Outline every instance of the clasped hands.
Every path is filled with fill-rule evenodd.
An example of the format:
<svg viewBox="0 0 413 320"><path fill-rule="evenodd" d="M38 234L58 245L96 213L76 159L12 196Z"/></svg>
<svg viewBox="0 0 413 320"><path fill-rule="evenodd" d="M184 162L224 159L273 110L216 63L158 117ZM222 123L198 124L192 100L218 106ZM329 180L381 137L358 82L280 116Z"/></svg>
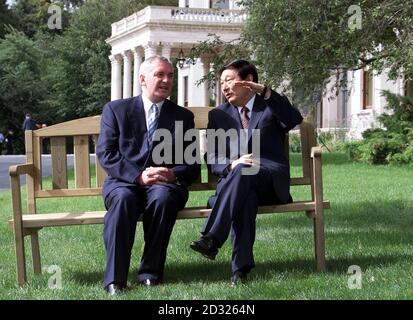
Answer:
<svg viewBox="0 0 413 320"><path fill-rule="evenodd" d="M137 183L144 186L149 186L154 184L163 183L172 183L176 181L176 177L174 171L168 168L164 167L147 167L137 179Z"/></svg>
<svg viewBox="0 0 413 320"><path fill-rule="evenodd" d="M238 159L232 162L229 168L231 172L237 165L242 164L248 165L251 166L259 166L260 164L259 159L255 159L253 158L253 154L251 153L252 154L247 154L242 156Z"/></svg>

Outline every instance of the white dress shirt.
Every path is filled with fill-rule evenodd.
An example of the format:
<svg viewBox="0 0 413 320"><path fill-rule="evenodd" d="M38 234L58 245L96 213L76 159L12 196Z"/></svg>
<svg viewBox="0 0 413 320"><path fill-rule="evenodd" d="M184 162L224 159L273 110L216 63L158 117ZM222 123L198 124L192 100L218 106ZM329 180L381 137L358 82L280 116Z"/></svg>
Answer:
<svg viewBox="0 0 413 320"><path fill-rule="evenodd" d="M149 100L143 93L142 95L142 99L145 113L146 127L148 131L149 126L148 121L149 111L151 107L154 103ZM162 101L155 104L157 105L157 106L160 114L162 106L163 106L165 100Z"/></svg>

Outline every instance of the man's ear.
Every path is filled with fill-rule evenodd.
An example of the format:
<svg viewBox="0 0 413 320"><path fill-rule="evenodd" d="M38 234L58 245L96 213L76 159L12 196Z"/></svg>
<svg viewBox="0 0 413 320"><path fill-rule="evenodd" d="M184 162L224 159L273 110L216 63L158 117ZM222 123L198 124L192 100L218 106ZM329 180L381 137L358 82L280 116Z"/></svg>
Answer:
<svg viewBox="0 0 413 320"><path fill-rule="evenodd" d="M253 75L252 74L248 74L245 80L246 81L253 81Z"/></svg>
<svg viewBox="0 0 413 320"><path fill-rule="evenodd" d="M141 86L145 86L146 85L145 81L145 77L142 73L139 77L139 82Z"/></svg>

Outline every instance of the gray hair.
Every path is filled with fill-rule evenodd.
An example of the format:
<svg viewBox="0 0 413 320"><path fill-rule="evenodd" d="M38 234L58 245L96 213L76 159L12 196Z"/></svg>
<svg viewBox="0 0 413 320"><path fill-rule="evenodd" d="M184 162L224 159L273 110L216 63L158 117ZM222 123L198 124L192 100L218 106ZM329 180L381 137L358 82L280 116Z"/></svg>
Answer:
<svg viewBox="0 0 413 320"><path fill-rule="evenodd" d="M162 61L167 63L173 67L171 63L166 57L159 55L155 55L146 59L141 65L139 71L139 77L142 75L147 75L151 70L152 69L151 66L152 63L157 60Z"/></svg>

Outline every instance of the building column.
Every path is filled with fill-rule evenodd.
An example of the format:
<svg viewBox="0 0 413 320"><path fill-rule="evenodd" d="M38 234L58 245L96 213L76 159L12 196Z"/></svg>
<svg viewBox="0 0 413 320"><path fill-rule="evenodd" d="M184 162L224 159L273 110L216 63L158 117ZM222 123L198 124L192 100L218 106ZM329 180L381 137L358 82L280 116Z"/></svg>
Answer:
<svg viewBox="0 0 413 320"><path fill-rule="evenodd" d="M216 91L215 89L216 96L216 100L215 105L218 106L223 103L223 96L221 90L221 85L220 80L219 78L216 82L216 87L215 85Z"/></svg>
<svg viewBox="0 0 413 320"><path fill-rule="evenodd" d="M183 106L185 105L185 83L184 78L189 76L189 67L185 66L186 67L180 68L177 64L178 76L177 74L178 80L177 95L178 105ZM187 94L189 98L189 90L186 94ZM188 80L188 84L189 86L189 82Z"/></svg>
<svg viewBox="0 0 413 320"><path fill-rule="evenodd" d="M209 85L208 81L204 81L200 86L200 87L203 91L202 102L202 106L209 106L210 102L210 92ZM210 68L211 64L209 59L205 58L198 59L198 61L202 62L201 66L202 66L203 73L201 74L200 79L207 75L210 71Z"/></svg>
<svg viewBox="0 0 413 320"><path fill-rule="evenodd" d="M130 51L124 51L122 54L124 62L123 84L123 98L130 98L132 95L132 56Z"/></svg>
<svg viewBox="0 0 413 320"><path fill-rule="evenodd" d="M121 64L122 64L121 57L118 55L110 55L109 58L111 62L111 101L119 99L123 98L122 97L122 85Z"/></svg>
<svg viewBox="0 0 413 320"><path fill-rule="evenodd" d="M189 91L189 106L194 107L192 106L199 107L209 106L210 101L210 97L208 85L208 82L204 81L196 85L209 71L210 63L207 58L197 58L195 64L189 64L189 84L190 82Z"/></svg>
<svg viewBox="0 0 413 320"><path fill-rule="evenodd" d="M218 106L223 103L222 95L221 90L220 79L218 79L218 80L214 82L213 90L212 93L215 100L215 106ZM211 69L217 73L217 72L215 69L216 67L214 63L212 62L210 62L210 69Z"/></svg>
<svg viewBox="0 0 413 320"><path fill-rule="evenodd" d="M141 88L139 81L139 71L142 61L142 55L141 48L136 46L133 50L134 61L133 78L133 96L136 96L142 93Z"/></svg>
<svg viewBox="0 0 413 320"><path fill-rule="evenodd" d="M161 55L166 58L170 61L171 55L171 50L172 48L171 43L163 43L162 46L162 51Z"/></svg>
<svg viewBox="0 0 413 320"><path fill-rule="evenodd" d="M157 55L157 47L155 42L151 41L150 41L144 46L145 52L145 60L152 56Z"/></svg>

